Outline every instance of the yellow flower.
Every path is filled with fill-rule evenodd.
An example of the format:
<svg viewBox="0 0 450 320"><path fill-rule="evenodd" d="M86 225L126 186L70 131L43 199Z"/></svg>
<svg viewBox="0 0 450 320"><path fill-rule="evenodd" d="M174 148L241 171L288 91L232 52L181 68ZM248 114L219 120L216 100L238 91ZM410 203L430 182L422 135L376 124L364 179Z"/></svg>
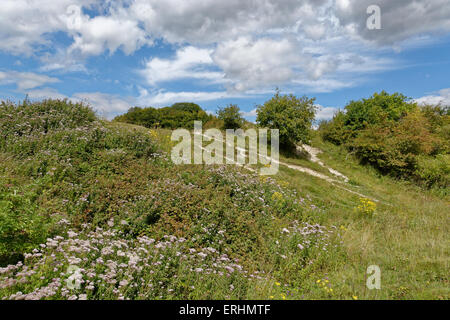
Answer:
<svg viewBox="0 0 450 320"><path fill-rule="evenodd" d="M322 281L320 279L316 281L316 283L320 283Z"/></svg>
<svg viewBox="0 0 450 320"><path fill-rule="evenodd" d="M278 192L274 192L272 196L272 200L275 201L279 201L283 199L283 198L282 194Z"/></svg>
<svg viewBox="0 0 450 320"><path fill-rule="evenodd" d="M358 297L354 295L352 298L354 299L352 300L358 300Z"/></svg>
<svg viewBox="0 0 450 320"><path fill-rule="evenodd" d="M270 299L274 299L274 296L270 296Z"/></svg>
<svg viewBox="0 0 450 320"><path fill-rule="evenodd" d="M376 206L375 202L371 201L370 199L364 198L360 198L360 203L355 209L355 211L359 212L366 215L373 215L376 210Z"/></svg>
<svg viewBox="0 0 450 320"><path fill-rule="evenodd" d="M281 284L279 282L275 282L275 285L280 286Z"/></svg>

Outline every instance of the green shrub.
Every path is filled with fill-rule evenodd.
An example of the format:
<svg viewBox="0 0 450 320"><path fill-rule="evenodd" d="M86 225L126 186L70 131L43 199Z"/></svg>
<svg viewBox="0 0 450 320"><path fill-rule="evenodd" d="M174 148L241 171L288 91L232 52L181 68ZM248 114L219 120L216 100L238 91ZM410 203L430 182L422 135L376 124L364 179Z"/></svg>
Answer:
<svg viewBox="0 0 450 320"><path fill-rule="evenodd" d="M280 143L286 147L291 147L300 142L305 143L309 142L311 135L311 126L314 119L316 108L314 104L315 99L310 99L305 96L298 98L292 94L288 95L282 95L277 91L274 97L257 108L257 123L262 127L279 130Z"/></svg>
<svg viewBox="0 0 450 320"><path fill-rule="evenodd" d="M371 164L383 173L412 180L422 180L416 177L429 175L422 169L420 174L416 172L419 165L419 157L423 155L422 162L426 159L431 159L440 154L448 154L449 146L449 123L448 108L426 106L420 108L414 103L409 102L404 95L397 93L390 95L383 91L379 94L375 93L372 97L358 101L351 101L346 107L346 112L338 112L331 121L321 123L319 128L322 138L337 145L343 145L352 152L364 163ZM425 184L430 187L435 183L443 187L441 178L434 179L430 177Z"/></svg>
<svg viewBox="0 0 450 320"><path fill-rule="evenodd" d="M352 136L352 132L350 128L346 127L345 123L346 121L346 114L340 111L334 115L333 121L322 121L319 125L319 131L321 136L325 141L329 141L337 145L341 145L349 141L351 136Z"/></svg>
<svg viewBox="0 0 450 320"><path fill-rule="evenodd" d="M122 122L144 126L148 128L165 128L169 129L184 128L192 129L194 125L194 121L201 121L205 123L211 120L213 116L209 115L196 104L192 103L176 103L170 107L166 107L158 109L150 107L146 108L134 107L128 110L128 112L115 118L114 121Z"/></svg>
<svg viewBox="0 0 450 320"><path fill-rule="evenodd" d="M223 129L237 129L242 127L244 123L244 120L241 115L239 107L236 105L230 105L226 107L218 109L217 114L218 119L223 121Z"/></svg>
<svg viewBox="0 0 450 320"><path fill-rule="evenodd" d="M418 157L418 164L416 169L415 174L420 181L424 183L428 187L433 186L443 188L450 188L450 157L449 153L444 155L438 155L434 158L425 156L422 155Z"/></svg>
<svg viewBox="0 0 450 320"><path fill-rule="evenodd" d="M74 104L66 100L46 100L40 103L15 105L6 103L0 104L0 123L3 139L0 148L0 154L9 162L4 162L1 171L8 176L19 177L27 182L23 191L16 186L14 190L0 189L0 264L17 259L25 252L43 241L52 231L54 222L50 215L54 214L56 219L75 213L74 221L93 220L104 209L101 204L93 209L89 205L89 200L93 196L88 196L85 201L79 201L88 194L86 186L92 185L99 177L105 174L109 175L117 173L116 167L121 156L123 166L126 159L131 162L144 158L149 159L154 157L157 150L154 140L148 134L141 131L116 129L98 120L90 108L81 104Z"/></svg>

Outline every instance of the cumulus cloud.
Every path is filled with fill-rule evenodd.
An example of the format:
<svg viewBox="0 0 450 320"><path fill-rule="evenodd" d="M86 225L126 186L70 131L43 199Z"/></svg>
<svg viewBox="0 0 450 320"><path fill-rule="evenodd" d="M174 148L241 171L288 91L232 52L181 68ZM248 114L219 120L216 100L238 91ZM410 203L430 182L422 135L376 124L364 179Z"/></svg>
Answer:
<svg viewBox="0 0 450 320"><path fill-rule="evenodd" d="M88 104L102 117L110 119L116 115L121 113L125 113L135 102L133 98L128 99L128 100L118 96L99 92L80 92L72 95L71 100L84 102Z"/></svg>
<svg viewBox="0 0 450 320"><path fill-rule="evenodd" d="M420 105L435 105L450 106L450 88L446 88L448 89L443 89L438 92L439 93L435 95L431 95L425 96L414 100Z"/></svg>
<svg viewBox="0 0 450 320"><path fill-rule="evenodd" d="M335 13L341 24L350 32L364 40L371 41L379 45L392 45L398 42L423 34L440 32L442 33L450 31L450 0L423 0L419 1L403 0L336 0ZM381 30L369 30L366 25L368 16L367 9L370 5L378 5L381 10Z"/></svg>
<svg viewBox="0 0 450 320"><path fill-rule="evenodd" d="M251 1L231 0L219 2L215 0L128 0L112 1L90 0L3 0L0 9L0 50L18 53L33 53L37 45L50 44L49 34L61 31L74 38L69 50L77 50L87 55L99 55L105 50L113 52L120 48L128 55L145 45L151 45L154 39L163 39L170 43L213 44L219 41L235 40L239 37L265 36L276 33L299 35L312 40L320 40L327 37L349 33L362 39L390 45L420 34L440 31L447 33L450 29L450 0L424 0L420 1L400 0L267 0ZM382 30L370 30L366 29L367 9L372 4L380 5L382 16ZM86 8L90 14L85 13Z"/></svg>
<svg viewBox="0 0 450 320"><path fill-rule="evenodd" d="M359 74L393 68L393 61L381 57L367 48L367 41L382 46L396 46L403 41L424 35L450 32L450 0L259 0L253 1L231 0L226 1L208 0L121 0L115 1L93 0L3 0L0 9L0 50L14 54L37 56L42 65L39 70L47 72L56 70L73 71L86 71L82 62L88 57L121 50L129 56L144 46L153 46L157 39L178 49L173 58L148 57L141 72L148 86L154 90L162 83L184 79L203 80L224 86L213 91L181 92L153 91L139 98L154 104L163 104L175 99L209 100L251 91L272 89L276 86L292 87L297 86L316 92L328 92L354 85ZM18 90L31 90L52 82L54 78L29 75L16 81L9 76L0 83L17 83ZM382 30L367 30L367 9L373 3L381 7ZM57 31L69 37L69 43L55 45ZM121 103L113 101L118 109Z"/></svg>
<svg viewBox="0 0 450 320"><path fill-rule="evenodd" d="M259 39L255 41L243 37L233 41L228 41L220 44L216 50L213 58L216 63L224 72L226 78L233 81L234 85L233 89L240 91L261 86L267 86L286 82L292 78L294 74L293 68L304 59L297 49L295 44L285 38L279 41L268 38Z"/></svg>
<svg viewBox="0 0 450 320"><path fill-rule="evenodd" d="M27 90L35 88L40 87L48 83L55 83L60 81L56 78L51 77L44 75L38 74L30 72L23 72L11 71L1 72L0 70L0 84L16 84L18 92L23 92Z"/></svg>
<svg viewBox="0 0 450 320"><path fill-rule="evenodd" d="M225 91L199 92L170 92L161 90L157 92L150 92L145 89L141 89L139 98L137 100L139 105L156 106L166 106L166 105L181 101L195 101L199 102L204 101L209 101L227 98L232 98L243 97L242 95L236 94L231 94Z"/></svg>
<svg viewBox="0 0 450 320"><path fill-rule="evenodd" d="M292 28L296 25L298 20L305 16L313 17L315 12L314 8L318 8L329 2L328 0L265 0L253 1L231 0L226 1L206 0L194 0L190 1L178 0L134 0L130 6L130 13L144 23L146 30L152 34L163 38L170 42L188 42L196 44L215 43L218 39L225 40L230 40L242 35L259 34L263 31Z"/></svg>
<svg viewBox="0 0 450 320"><path fill-rule="evenodd" d="M319 121L324 120L328 120L332 119L335 114L335 113L339 111L339 108L331 107L325 107L320 105L316 105L318 108L315 119Z"/></svg>
<svg viewBox="0 0 450 320"><path fill-rule="evenodd" d="M77 50L87 55L99 55L105 50L112 52L120 48L128 55L144 45L151 44L153 39L163 39L171 43L180 43L209 44L214 43L219 39L231 39L243 34L260 33L267 30L293 28L301 16L312 15L313 9L320 7L328 2L327 0L269 0L251 1L231 0L224 2L213 0L134 0L120 1L82 0L3 0L0 9L0 50L14 53L29 54L35 53L36 45L50 45L49 34L61 31L72 37L73 42L69 50ZM87 9L98 14L90 15L83 13ZM318 31L309 31L316 38Z"/></svg>
<svg viewBox="0 0 450 320"><path fill-rule="evenodd" d="M257 114L257 110L256 108L252 110L247 112L241 112L241 115L245 118L249 120L254 120L252 121L256 120Z"/></svg>
<svg viewBox="0 0 450 320"><path fill-rule="evenodd" d="M50 40L45 36L51 33L59 31L67 31L67 27L64 16L68 7L73 4L86 7L87 8L96 1L92 0L60 0L56 1L50 0L2 0L0 7L0 50L14 53L32 55L35 51L35 46L38 45L50 44Z"/></svg>
<svg viewBox="0 0 450 320"><path fill-rule="evenodd" d="M143 29L139 27L139 21L128 17L113 8L110 9L110 15L106 16L97 16L92 18L87 15L82 13L81 7L75 6L71 6L66 17L66 21L69 31L73 36L74 40L73 44L70 46L69 51L79 51L84 55L98 55L108 49L110 53L114 53L117 49L121 48L125 54L129 55L144 45L153 43L149 36Z"/></svg>
<svg viewBox="0 0 450 320"><path fill-rule="evenodd" d="M145 68L141 73L150 85L154 85L161 82L187 78L200 79L217 82L223 80L223 72L211 71L211 68L214 64L211 56L212 50L196 48L192 46L188 46L180 49L176 53L174 59L166 59L154 58L146 62Z"/></svg>
<svg viewBox="0 0 450 320"><path fill-rule="evenodd" d="M63 99L67 98L67 96L58 92L56 89L46 87L44 88L32 90L27 92L29 98L32 99L36 99L40 100L45 99Z"/></svg>

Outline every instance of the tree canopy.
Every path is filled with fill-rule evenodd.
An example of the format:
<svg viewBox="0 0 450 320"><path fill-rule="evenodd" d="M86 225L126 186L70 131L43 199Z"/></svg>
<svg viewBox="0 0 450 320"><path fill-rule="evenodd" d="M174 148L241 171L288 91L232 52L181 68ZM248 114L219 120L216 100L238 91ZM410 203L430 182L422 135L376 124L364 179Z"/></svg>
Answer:
<svg viewBox="0 0 450 320"><path fill-rule="evenodd" d="M280 141L282 146L291 147L300 142L306 143L310 140L312 123L315 117L316 107L314 103L315 98L309 98L305 96L299 98L293 95L282 95L278 90L273 97L262 105L257 107L257 123L262 127L273 129L279 129Z"/></svg>

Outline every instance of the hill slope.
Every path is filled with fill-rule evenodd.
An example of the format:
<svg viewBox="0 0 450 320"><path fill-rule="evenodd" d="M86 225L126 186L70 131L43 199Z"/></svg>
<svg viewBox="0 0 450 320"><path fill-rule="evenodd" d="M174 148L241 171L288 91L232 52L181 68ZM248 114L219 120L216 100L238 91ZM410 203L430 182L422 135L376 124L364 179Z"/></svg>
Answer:
<svg viewBox="0 0 450 320"><path fill-rule="evenodd" d="M413 186L378 176L375 171L358 165L340 149L317 140L314 144L323 150L321 161L349 177L348 189L381 200L374 209L354 193L335 187L325 180L282 166L278 175L272 178L260 177L245 169L232 166L176 166L167 158L171 145L169 131L148 129L132 125L99 121L88 108L59 101L46 101L38 104L15 106L3 104L0 109L1 144L0 149L0 264L0 297L10 299L277 299L448 298L448 201ZM379 265L382 272L382 289L369 291L364 284L368 265ZM319 170L316 164L303 159L281 159Z"/></svg>

